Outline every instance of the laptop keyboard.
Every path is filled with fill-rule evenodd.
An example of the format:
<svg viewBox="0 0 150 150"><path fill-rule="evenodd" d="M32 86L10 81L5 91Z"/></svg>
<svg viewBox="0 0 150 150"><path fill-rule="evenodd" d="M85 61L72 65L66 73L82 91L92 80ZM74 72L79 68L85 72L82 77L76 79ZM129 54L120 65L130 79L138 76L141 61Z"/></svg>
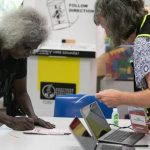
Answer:
<svg viewBox="0 0 150 150"><path fill-rule="evenodd" d="M101 148L101 150L122 150L122 147L120 146L107 145L103 145Z"/></svg>
<svg viewBox="0 0 150 150"><path fill-rule="evenodd" d="M133 132L129 132L120 130L117 130L115 131L111 134L104 138L104 140L107 140L117 142L122 142L128 138L129 136L133 134Z"/></svg>

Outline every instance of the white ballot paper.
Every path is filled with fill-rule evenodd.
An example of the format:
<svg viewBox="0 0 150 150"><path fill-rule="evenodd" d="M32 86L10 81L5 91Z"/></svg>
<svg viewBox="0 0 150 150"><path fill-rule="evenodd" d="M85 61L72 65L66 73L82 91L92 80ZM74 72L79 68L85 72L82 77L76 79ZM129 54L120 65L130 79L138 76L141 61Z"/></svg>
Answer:
<svg viewBox="0 0 150 150"><path fill-rule="evenodd" d="M52 129L48 129L40 127L36 127L32 130L28 130L23 132L23 133L28 134L33 134L48 135L68 135L72 133L68 130L66 129L58 129L56 128Z"/></svg>

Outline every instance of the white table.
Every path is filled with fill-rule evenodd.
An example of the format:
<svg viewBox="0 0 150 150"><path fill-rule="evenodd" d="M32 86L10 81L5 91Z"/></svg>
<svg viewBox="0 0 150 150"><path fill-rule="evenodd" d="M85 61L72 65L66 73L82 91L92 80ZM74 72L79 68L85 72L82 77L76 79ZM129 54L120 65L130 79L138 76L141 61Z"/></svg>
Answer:
<svg viewBox="0 0 150 150"><path fill-rule="evenodd" d="M3 126L0 127L0 149L3 150L82 150L82 149L78 142L71 133L71 135L37 135L25 134L21 131L15 131L3 125ZM73 119L74 118L44 118L45 120L50 121L50 122L55 124L57 128L64 129L68 129L68 126ZM139 144L149 144L150 146L150 134L147 134L142 140L137 143ZM120 126L126 126L130 124L131 123L127 120L120 120ZM136 150L145 150L150 148L150 147L148 148L136 148Z"/></svg>

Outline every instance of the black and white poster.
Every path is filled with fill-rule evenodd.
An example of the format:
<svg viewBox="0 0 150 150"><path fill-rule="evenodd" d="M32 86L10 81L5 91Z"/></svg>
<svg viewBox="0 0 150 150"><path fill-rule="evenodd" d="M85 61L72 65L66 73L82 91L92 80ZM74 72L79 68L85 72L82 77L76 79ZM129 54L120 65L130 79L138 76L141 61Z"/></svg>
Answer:
<svg viewBox="0 0 150 150"><path fill-rule="evenodd" d="M73 94L76 94L76 84L70 83L61 83L45 82L41 82L40 89L40 97L41 99L54 100L57 95Z"/></svg>

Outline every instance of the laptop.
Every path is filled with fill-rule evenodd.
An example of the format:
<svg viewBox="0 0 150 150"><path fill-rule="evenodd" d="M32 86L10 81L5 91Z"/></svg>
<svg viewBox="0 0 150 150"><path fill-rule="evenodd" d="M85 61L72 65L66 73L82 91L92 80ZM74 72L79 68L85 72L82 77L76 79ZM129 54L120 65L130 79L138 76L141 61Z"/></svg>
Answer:
<svg viewBox="0 0 150 150"><path fill-rule="evenodd" d="M96 141L93 137L92 138L90 134L79 119L80 118L75 117L69 126L70 129L72 133L75 137L83 149L88 150L94 150L95 145L96 147L97 139Z"/></svg>
<svg viewBox="0 0 150 150"><path fill-rule="evenodd" d="M84 107L80 110L83 117L88 126L91 133L93 137L97 140L101 142L112 143L119 144L123 145L132 146L145 136L145 134L144 133L140 133L134 132L126 131L119 129L112 130L105 117L98 104L96 103L98 102L94 102Z"/></svg>
<svg viewBox="0 0 150 150"><path fill-rule="evenodd" d="M84 150L111 150L109 149L114 150L135 150L135 148L133 147L128 147L116 144L102 143L96 144L99 142L93 138L82 123L79 119L80 118L75 117L71 123L70 123L69 127L72 133L75 137L81 146Z"/></svg>

